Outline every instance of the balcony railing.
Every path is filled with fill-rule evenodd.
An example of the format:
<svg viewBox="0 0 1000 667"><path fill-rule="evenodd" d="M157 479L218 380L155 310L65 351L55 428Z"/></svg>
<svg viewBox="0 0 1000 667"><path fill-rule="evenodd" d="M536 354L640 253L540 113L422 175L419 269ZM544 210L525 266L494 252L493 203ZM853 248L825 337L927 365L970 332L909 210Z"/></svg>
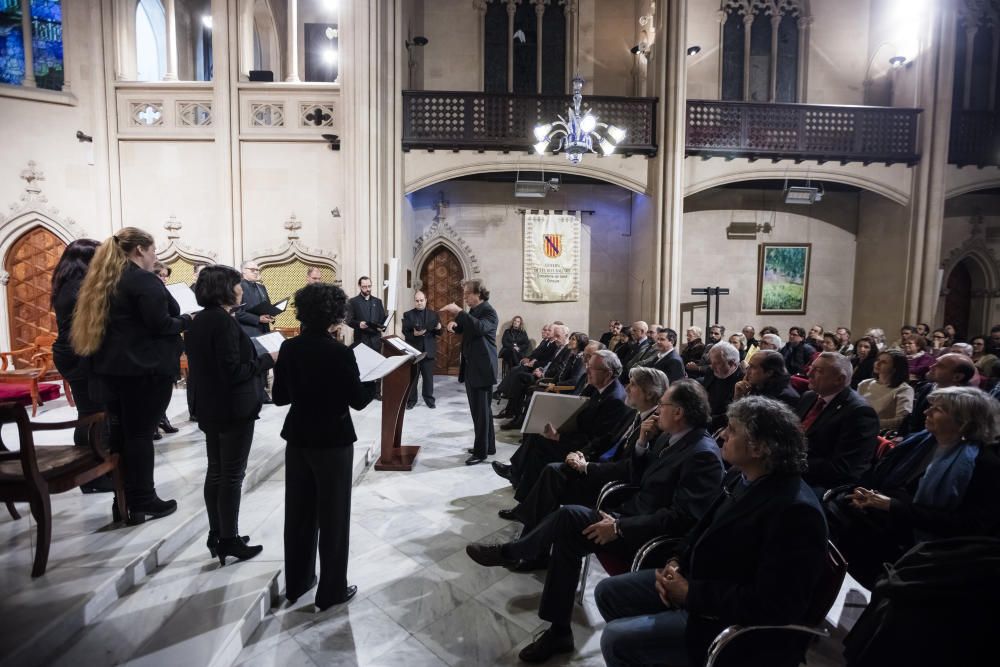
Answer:
<svg viewBox="0 0 1000 667"><path fill-rule="evenodd" d="M528 151L535 142L532 129L537 125L555 120L558 114L564 117L572 98L560 95L532 95L439 91L403 91L403 151L412 149ZM616 151L621 154L655 155L657 151L656 136L656 99L601 96L584 96L584 106L591 108L601 121L627 130L627 136Z"/></svg>
<svg viewBox="0 0 1000 667"><path fill-rule="evenodd" d="M1000 115L994 112L954 110L952 116L952 122L949 147L949 163L960 167L974 165L979 167L992 166L1000 166Z"/></svg>
<svg viewBox="0 0 1000 667"><path fill-rule="evenodd" d="M688 100L687 108L686 154L707 157L805 160L874 163L905 163L913 166L919 159L916 143L919 109L828 105L751 103L726 101Z"/></svg>

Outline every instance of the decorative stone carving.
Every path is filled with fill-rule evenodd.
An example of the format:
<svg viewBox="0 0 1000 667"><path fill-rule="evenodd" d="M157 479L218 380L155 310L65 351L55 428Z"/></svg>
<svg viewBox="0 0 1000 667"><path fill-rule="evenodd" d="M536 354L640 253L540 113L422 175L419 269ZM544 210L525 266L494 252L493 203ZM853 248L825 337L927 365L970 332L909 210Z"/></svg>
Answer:
<svg viewBox="0 0 1000 667"><path fill-rule="evenodd" d="M281 127L285 125L284 110L284 105L279 103L250 103L250 116L251 126L256 127Z"/></svg>
<svg viewBox="0 0 1000 667"><path fill-rule="evenodd" d="M996 256L994 249L986 245L982 233L975 233L954 249L941 262L940 267L943 271L944 279L940 294L942 296L947 296L946 286L948 277L957 265L967 258L971 258L981 267L986 284L979 289L992 296L1000 296L1000 261ZM973 216L969 223L975 226L974 219L978 216Z"/></svg>
<svg viewBox="0 0 1000 667"><path fill-rule="evenodd" d="M20 172L20 177L26 184L17 202L10 204L6 215L0 212L0 238L7 239L12 233L16 238L23 231L23 227L40 222L67 243L73 240L84 237L86 233L73 219L62 215L57 207L50 205L38 182L45 180L44 172L39 169L37 163L33 160L28 162L27 167Z"/></svg>
<svg viewBox="0 0 1000 667"><path fill-rule="evenodd" d="M800 0L724 0L722 13L737 13L744 16L745 20L756 14L761 14L772 17L784 15L789 15L797 17L803 14Z"/></svg>
<svg viewBox="0 0 1000 667"><path fill-rule="evenodd" d="M302 244L299 239L299 231L302 227L302 222L293 214L282 225L287 231L288 241L278 247L268 248L247 253L246 257L253 258L261 265L269 265L282 264L291 260L298 259L307 264L316 264L332 268L338 279L342 273L340 264L336 254L328 251L314 248Z"/></svg>
<svg viewBox="0 0 1000 667"><path fill-rule="evenodd" d="M441 213L441 208L447 207L447 202L438 202L439 212L434 221L421 236L417 238L414 244L413 256L415 260L414 265L419 268L421 261L417 261L439 244L444 244L454 251L462 262L467 275L476 275L480 273L479 261L472 249L459 233L446 223L444 217Z"/></svg>
<svg viewBox="0 0 1000 667"><path fill-rule="evenodd" d="M214 251L192 247L180 241L180 231L183 227L183 223L178 220L172 214L162 226L167 230L168 245L157 252L157 258L165 264L170 263L179 258L194 264L216 264L218 256Z"/></svg>
<svg viewBox="0 0 1000 667"><path fill-rule="evenodd" d="M130 125L137 127L150 127L163 125L163 101L140 101L140 102L130 102Z"/></svg>
<svg viewBox="0 0 1000 667"><path fill-rule="evenodd" d="M299 104L300 115L300 126L305 127L332 127L334 124L334 104L326 102L303 102Z"/></svg>
<svg viewBox="0 0 1000 667"><path fill-rule="evenodd" d="M200 127L211 126L213 121L212 114L212 104L208 101L201 101L189 102L177 101L177 123L179 126L192 127Z"/></svg>

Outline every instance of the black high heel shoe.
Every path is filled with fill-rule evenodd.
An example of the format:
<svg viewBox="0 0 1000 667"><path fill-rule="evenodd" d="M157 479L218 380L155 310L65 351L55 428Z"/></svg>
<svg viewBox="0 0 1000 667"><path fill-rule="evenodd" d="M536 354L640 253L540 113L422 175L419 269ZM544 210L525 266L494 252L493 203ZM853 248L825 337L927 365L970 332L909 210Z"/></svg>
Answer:
<svg viewBox="0 0 1000 667"><path fill-rule="evenodd" d="M217 556L217 549L219 540L218 536L212 533L209 533L206 545L210 553L213 558ZM248 544L251 536L245 535L240 537L244 544Z"/></svg>
<svg viewBox="0 0 1000 667"><path fill-rule="evenodd" d="M232 556L236 558L240 561L248 560L256 556L262 552L264 546L258 545L249 545L243 542L242 538L227 538L220 539L217 545L217 551L220 567L225 566L227 557Z"/></svg>
<svg viewBox="0 0 1000 667"><path fill-rule="evenodd" d="M178 428L173 426L165 415L161 419L158 424L158 428L169 434L176 433L180 430Z"/></svg>
<svg viewBox="0 0 1000 667"><path fill-rule="evenodd" d="M176 500L163 500L156 497L153 500L138 506L129 505L127 508L128 515L125 519L126 524L131 526L141 524L149 520L153 520L167 516L175 512L177 508L177 504ZM117 502L113 501L112 508L113 519L116 523L122 521L123 517L119 513Z"/></svg>

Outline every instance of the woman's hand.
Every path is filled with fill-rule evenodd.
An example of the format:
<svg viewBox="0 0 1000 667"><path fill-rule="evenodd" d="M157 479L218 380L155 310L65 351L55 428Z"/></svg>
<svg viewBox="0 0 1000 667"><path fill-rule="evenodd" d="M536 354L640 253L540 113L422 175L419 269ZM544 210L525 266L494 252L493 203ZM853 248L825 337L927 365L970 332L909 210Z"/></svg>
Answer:
<svg viewBox="0 0 1000 667"><path fill-rule="evenodd" d="M889 511L891 503L891 499L887 496L872 490L861 487L856 487L850 497L851 505L858 509L873 509L883 511Z"/></svg>

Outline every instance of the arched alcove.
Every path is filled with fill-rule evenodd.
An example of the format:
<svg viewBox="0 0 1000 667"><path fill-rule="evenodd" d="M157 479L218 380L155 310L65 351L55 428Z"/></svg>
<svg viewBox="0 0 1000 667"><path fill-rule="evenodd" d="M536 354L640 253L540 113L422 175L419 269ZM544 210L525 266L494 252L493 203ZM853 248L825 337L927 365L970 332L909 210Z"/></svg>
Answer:
<svg viewBox="0 0 1000 667"><path fill-rule="evenodd" d="M942 284L938 311L941 315L941 322L955 324L963 338L988 332L994 320L993 312L996 304L1000 304L1000 264L991 249L984 247L981 239L970 238L961 246L953 250L942 263Z"/></svg>
<svg viewBox="0 0 1000 667"><path fill-rule="evenodd" d="M439 239L428 247L421 260L415 264L419 278L416 288L422 290L427 298L427 307L432 310L437 310L451 302L462 303L461 281L468 276L459 257L454 250L455 246L444 239ZM457 375L460 361L460 339L455 336L445 336L439 339L434 372L438 374ZM442 313L442 327L454 318Z"/></svg>

